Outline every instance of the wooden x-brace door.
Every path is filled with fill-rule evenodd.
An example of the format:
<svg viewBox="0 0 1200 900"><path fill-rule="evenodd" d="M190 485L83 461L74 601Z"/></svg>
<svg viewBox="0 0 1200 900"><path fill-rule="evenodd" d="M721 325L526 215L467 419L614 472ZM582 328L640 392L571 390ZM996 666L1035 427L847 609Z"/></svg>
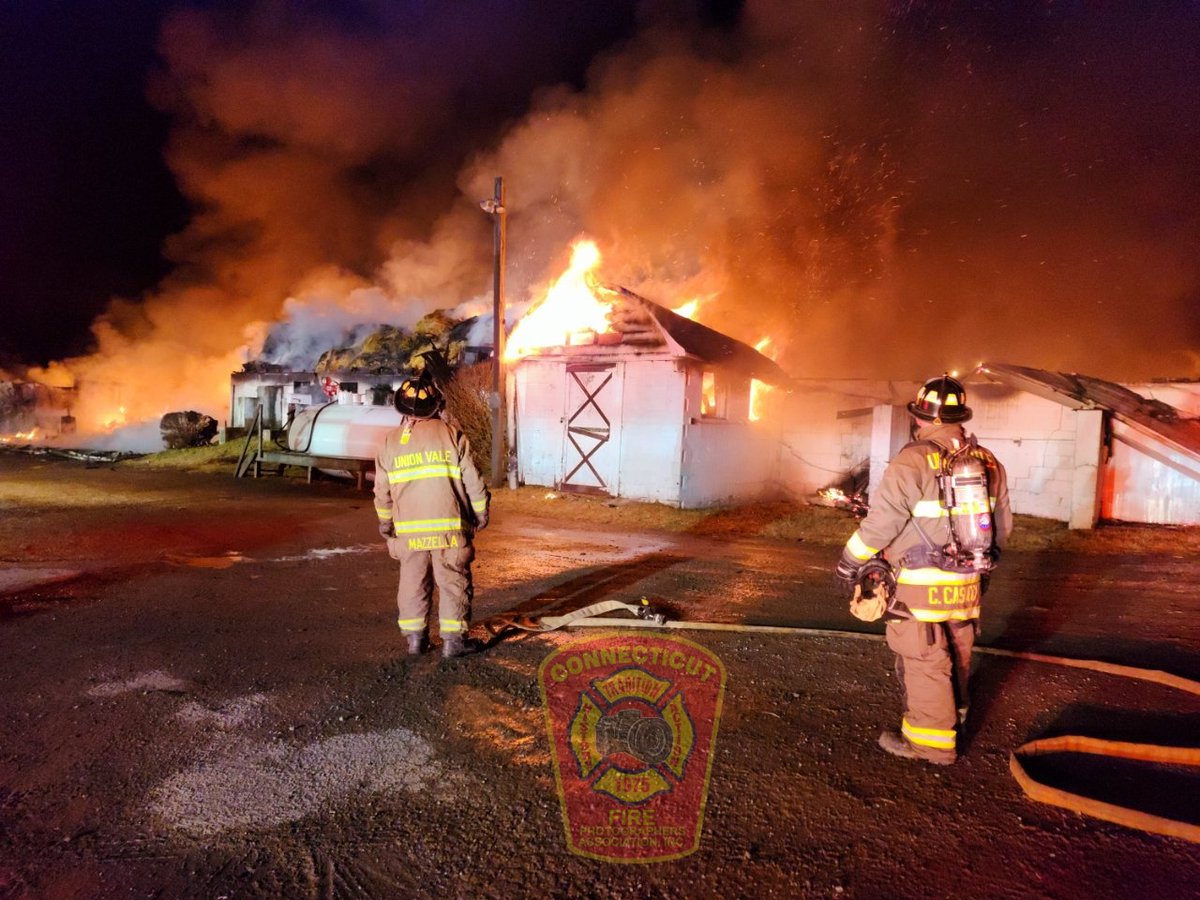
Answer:
<svg viewBox="0 0 1200 900"><path fill-rule="evenodd" d="M613 364L575 364L567 367L567 404L565 422L562 489L616 495L618 490L619 437L621 404L621 370Z"/></svg>

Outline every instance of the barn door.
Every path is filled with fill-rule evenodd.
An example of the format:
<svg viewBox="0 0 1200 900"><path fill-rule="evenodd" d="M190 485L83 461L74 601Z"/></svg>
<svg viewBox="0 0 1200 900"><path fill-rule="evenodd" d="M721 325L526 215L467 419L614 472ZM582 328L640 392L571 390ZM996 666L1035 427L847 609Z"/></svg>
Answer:
<svg viewBox="0 0 1200 900"><path fill-rule="evenodd" d="M622 385L621 370L614 364L579 364L567 366L567 403L566 407L562 489L616 495L618 490L619 433L620 429Z"/></svg>

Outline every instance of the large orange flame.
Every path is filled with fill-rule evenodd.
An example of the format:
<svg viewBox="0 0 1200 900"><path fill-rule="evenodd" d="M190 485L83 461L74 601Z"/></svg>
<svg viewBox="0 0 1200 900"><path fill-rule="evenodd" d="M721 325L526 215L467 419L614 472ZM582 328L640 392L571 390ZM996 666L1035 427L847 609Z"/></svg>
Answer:
<svg viewBox="0 0 1200 900"><path fill-rule="evenodd" d="M25 432L17 432L10 435L0 435L0 444L27 443L31 442L37 439L39 435L39 429L35 427Z"/></svg>
<svg viewBox="0 0 1200 900"><path fill-rule="evenodd" d="M515 360L539 348L591 342L595 335L609 331L609 305L597 296L603 290L596 281L594 273L601 259L597 245L591 240L579 240L573 246L569 267L548 289L544 298L519 321L507 339L505 360Z"/></svg>
<svg viewBox="0 0 1200 900"><path fill-rule="evenodd" d="M750 403L749 420L753 422L761 420L765 406L766 395L774 388L756 379L752 379L750 390ZM755 344L755 349L773 359L775 354L766 352L772 342L770 337L765 337Z"/></svg>

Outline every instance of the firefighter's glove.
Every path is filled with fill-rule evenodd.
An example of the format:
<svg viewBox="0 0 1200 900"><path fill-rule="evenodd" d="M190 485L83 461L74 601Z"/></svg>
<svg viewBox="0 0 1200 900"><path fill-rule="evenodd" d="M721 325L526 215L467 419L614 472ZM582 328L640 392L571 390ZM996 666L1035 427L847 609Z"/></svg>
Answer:
<svg viewBox="0 0 1200 900"><path fill-rule="evenodd" d="M489 522L489 518L486 514L481 516L477 515L476 518L475 531L483 531L487 526Z"/></svg>
<svg viewBox="0 0 1200 900"><path fill-rule="evenodd" d="M861 585L856 584L853 589L849 608L852 615L865 622L873 622L881 619L886 610L885 591L877 586L870 597L864 596Z"/></svg>
<svg viewBox="0 0 1200 900"><path fill-rule="evenodd" d="M393 525L393 521L381 521L379 524L379 533L383 538L388 539L395 537Z"/></svg>
<svg viewBox="0 0 1200 900"><path fill-rule="evenodd" d="M843 556L835 568L833 579L834 585L839 594L848 598L853 596L855 590L858 574L861 567Z"/></svg>

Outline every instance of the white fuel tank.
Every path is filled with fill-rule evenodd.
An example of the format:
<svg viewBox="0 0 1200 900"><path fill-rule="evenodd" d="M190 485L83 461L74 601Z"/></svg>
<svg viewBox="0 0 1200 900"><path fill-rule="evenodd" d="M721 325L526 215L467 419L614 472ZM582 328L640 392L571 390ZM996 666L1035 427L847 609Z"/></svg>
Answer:
<svg viewBox="0 0 1200 900"><path fill-rule="evenodd" d="M387 433L400 425L402 417L392 406L365 406L330 404L308 408L297 413L287 433L288 449L317 456L363 459L374 459Z"/></svg>

